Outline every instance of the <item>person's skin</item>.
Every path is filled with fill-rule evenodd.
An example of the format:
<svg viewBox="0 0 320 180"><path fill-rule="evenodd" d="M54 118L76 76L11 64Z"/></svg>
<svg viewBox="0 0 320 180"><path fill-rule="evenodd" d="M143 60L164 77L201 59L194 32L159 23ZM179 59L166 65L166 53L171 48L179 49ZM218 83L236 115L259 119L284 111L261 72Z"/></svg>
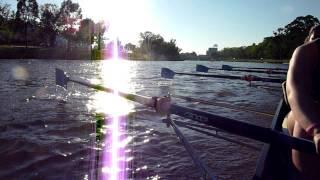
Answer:
<svg viewBox="0 0 320 180"><path fill-rule="evenodd" d="M309 139L314 141L317 151L320 150L320 126L314 128L311 134L307 134L306 129L315 123L320 123L320 105L312 96L313 87L312 84L315 68L319 67L319 61L320 57L318 48L315 42L311 40L315 40L314 34L311 34L309 42L300 46L295 50L291 59L287 77L286 89L291 110L287 117L288 123L288 129L290 134L296 137ZM320 165L320 156L318 156L302 153L292 149L292 159L295 166L301 173L301 179L319 179ZM316 75L320 76L320 74Z"/></svg>

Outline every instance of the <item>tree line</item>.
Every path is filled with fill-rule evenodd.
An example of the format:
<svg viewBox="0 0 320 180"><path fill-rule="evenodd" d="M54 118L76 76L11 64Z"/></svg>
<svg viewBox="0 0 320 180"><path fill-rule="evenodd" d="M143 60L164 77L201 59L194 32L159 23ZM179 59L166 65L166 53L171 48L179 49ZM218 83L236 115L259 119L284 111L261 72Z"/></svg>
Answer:
<svg viewBox="0 0 320 180"><path fill-rule="evenodd" d="M63 1L59 7L55 4L46 3L40 6L39 5L36 0L17 0L17 7L15 13L8 4L0 4L0 45L23 45L27 47L30 46L55 47L60 37L62 38L61 41L66 40L67 48L68 51L73 44L82 45L95 44L100 44L99 40L107 29L107 26L102 22L95 23L92 19L82 19L82 10L78 3L75 3L70 0Z"/></svg>
<svg viewBox="0 0 320 180"><path fill-rule="evenodd" d="M214 55L217 58L225 58L248 59L273 59L277 60L290 59L293 52L296 47L304 43L304 40L307 36L311 27L317 24L319 24L319 20L315 17L311 15L305 16L300 16L296 18L291 22L285 26L280 28L273 32L273 36L267 37L260 43L256 44L254 43L250 46L226 48Z"/></svg>

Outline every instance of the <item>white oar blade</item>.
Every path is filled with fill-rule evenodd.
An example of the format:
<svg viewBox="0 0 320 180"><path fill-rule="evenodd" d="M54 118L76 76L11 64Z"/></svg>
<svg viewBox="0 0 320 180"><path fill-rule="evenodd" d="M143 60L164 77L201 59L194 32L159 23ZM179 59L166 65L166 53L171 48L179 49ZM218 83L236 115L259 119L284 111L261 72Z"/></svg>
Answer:
<svg viewBox="0 0 320 180"><path fill-rule="evenodd" d="M55 71L56 77L56 85L58 85L66 89L67 89L67 83L69 79L69 78L63 70L56 68L56 73Z"/></svg>

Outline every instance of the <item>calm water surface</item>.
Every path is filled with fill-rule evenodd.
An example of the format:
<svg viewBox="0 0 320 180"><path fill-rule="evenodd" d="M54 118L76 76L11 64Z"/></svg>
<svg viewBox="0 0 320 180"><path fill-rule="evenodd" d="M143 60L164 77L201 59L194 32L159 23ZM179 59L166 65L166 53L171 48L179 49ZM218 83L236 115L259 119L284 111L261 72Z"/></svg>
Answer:
<svg viewBox="0 0 320 180"><path fill-rule="evenodd" d="M245 81L181 76L176 76L174 80L165 80L160 77L160 68L168 67L177 72L194 72L197 62L193 61L173 62L143 62L123 61L116 63L109 61L93 62L89 61L1 60L0 65L0 175L1 179L99 179L108 178L112 170L110 164L114 159L112 155L112 140L115 136L113 131L114 125L111 121L117 120L117 133L119 150L119 162L118 178L129 179L197 179L201 177L184 148L179 142L172 129L167 127L152 110L140 105L106 93L96 91L77 84L69 83L68 90L55 86L55 68L60 68L68 72L72 77L84 79L99 83L127 92L150 96L160 96L165 95L169 92L173 95L189 97L215 102L223 102L229 105L245 107L261 111L274 112L281 95L281 91L254 86L250 88ZM255 150L221 139L207 136L181 127L183 133L206 163L220 179L250 179L254 172L259 152ZM172 98L175 102L181 105L202 110L262 126L269 127L272 117L264 116L181 100L177 98ZM253 64L243 63L201 62L201 64L211 67L227 64L241 66L283 67L287 65ZM246 143L261 148L261 143L222 132L218 132L221 136ZM190 121L173 115L174 120ZM233 75L246 74L235 72L227 72ZM277 84L260 83L260 85L268 85L277 86ZM215 72L222 74L226 72Z"/></svg>

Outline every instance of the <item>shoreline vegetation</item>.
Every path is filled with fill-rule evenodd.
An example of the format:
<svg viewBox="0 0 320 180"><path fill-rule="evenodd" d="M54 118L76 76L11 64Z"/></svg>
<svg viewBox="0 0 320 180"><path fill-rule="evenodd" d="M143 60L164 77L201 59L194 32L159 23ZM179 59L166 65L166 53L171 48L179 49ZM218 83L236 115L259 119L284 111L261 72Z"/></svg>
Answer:
<svg viewBox="0 0 320 180"><path fill-rule="evenodd" d="M177 61L188 60L223 61L267 63L288 63L295 48L303 43L311 27L320 23L318 19L312 15L300 16L285 26L273 31L273 36L265 37L262 42L240 47L230 47L219 50L216 43L211 49L209 46L206 55L197 54L194 52L184 52L178 47L175 39L171 39L167 41L159 34L155 34L149 31L142 32L138 35L140 40L138 44L129 43L125 44L118 40L112 40L109 33L109 25L102 21L96 22L89 18L82 19L82 10L79 4L69 0L65 0L59 5L48 3L39 5L37 0L17 0L16 11L13 11L9 4L0 2L0 59L51 59L74 60L101 60L111 58L114 46L118 48L119 54L122 58L130 60L159 61L166 60Z"/></svg>
<svg viewBox="0 0 320 180"><path fill-rule="evenodd" d="M94 55L89 48L72 48L68 54L64 48L48 48L33 46L29 46L26 50L25 46L1 45L0 46L0 61L4 59L11 59L15 60L20 59L28 59L51 60L92 60ZM175 60L173 59L169 61L214 61L237 62L243 62L264 63L278 63L282 64L289 63L289 59L277 60L279 59L242 59L230 58L208 59L204 59L191 58L187 59L177 59ZM138 57L123 55L122 57L127 60L140 61L150 61L144 57ZM104 53L102 52L97 53L104 57L110 56L110 54Z"/></svg>

